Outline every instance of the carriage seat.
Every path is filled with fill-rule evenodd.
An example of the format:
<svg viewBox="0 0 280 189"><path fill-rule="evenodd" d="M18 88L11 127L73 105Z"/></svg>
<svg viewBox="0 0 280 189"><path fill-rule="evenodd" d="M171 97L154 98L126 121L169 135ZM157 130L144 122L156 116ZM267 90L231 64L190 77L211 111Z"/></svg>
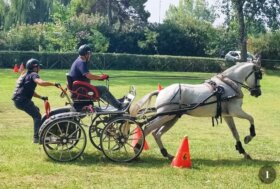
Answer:
<svg viewBox="0 0 280 189"><path fill-rule="evenodd" d="M74 81L72 85L72 90L70 90L70 91L72 95L72 99L75 100L87 100L98 101L100 97L99 94L99 93L96 87L86 82L82 81Z"/></svg>
<svg viewBox="0 0 280 189"><path fill-rule="evenodd" d="M93 105L93 102L99 101L100 97L100 95L98 89L94 86L87 82L83 81L73 81L73 79L70 75L66 74L67 78L67 82L68 84L67 86L71 94L71 97L74 103L74 108L78 110L78 111L84 107L84 106Z"/></svg>

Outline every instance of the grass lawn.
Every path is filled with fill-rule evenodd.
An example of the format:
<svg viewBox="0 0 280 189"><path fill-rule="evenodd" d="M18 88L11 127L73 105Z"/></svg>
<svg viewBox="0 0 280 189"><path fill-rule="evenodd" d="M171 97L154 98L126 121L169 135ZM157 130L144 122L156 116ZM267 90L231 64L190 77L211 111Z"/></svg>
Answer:
<svg viewBox="0 0 280 189"><path fill-rule="evenodd" d="M267 71L261 83L263 95L258 98L252 97L245 91L244 103L243 108L255 118L255 123L257 136L248 144L243 146L254 160L245 160L235 149L235 142L230 131L225 122L212 128L211 118L198 118L183 116L171 130L163 136L163 142L170 153L175 154L184 136L188 136L193 167L189 169L180 169L171 167L170 162L162 156L152 136L148 136L147 139L150 149L142 152L139 161L126 164L113 163L103 157L102 153L95 149L88 140L87 146L82 158L70 163L58 163L51 160L46 156L42 146L32 144L33 123L30 117L13 106L11 99L18 75L7 69L0 69L0 188L126 188L185 188L246 188L280 188L280 86L280 72ZM135 85L137 90L137 100L150 91L157 89L158 82L163 86L175 83L200 83L214 75L210 73L147 72L125 71L104 71L111 76L110 91L117 97L121 97L127 93L130 85ZM54 87L38 87L37 92L42 95L48 96L52 107L59 107L64 105L65 100L59 97L60 91ZM263 184L258 177L259 169L266 164L274 167L278 174L276 180L271 184ZM65 86L66 80L65 76L66 70L43 70L39 73L42 79L58 82ZM235 119L239 133L242 140L249 132L249 124L246 120ZM176 78L157 78L152 76L169 76L167 75L188 76L184 79ZM136 76L144 74L148 78L112 78L116 76ZM40 107L42 113L44 110L42 100L34 99L35 104ZM101 82L91 82L95 84L104 84Z"/></svg>

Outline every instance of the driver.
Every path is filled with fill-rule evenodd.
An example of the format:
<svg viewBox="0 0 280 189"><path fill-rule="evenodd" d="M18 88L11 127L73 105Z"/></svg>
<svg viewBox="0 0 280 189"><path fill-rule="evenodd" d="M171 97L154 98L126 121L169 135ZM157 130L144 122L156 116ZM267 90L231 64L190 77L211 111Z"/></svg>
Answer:
<svg viewBox="0 0 280 189"><path fill-rule="evenodd" d="M37 84L44 87L49 86L54 86L58 87L61 85L58 83L54 83L42 80L38 74L40 70L40 65L38 60L32 58L27 61L26 66L27 70L28 70L26 74L20 76L17 81L17 85L14 92L12 99L14 101L14 105L19 109L25 112L33 118L34 124L34 130L33 143L39 143L39 137L38 132L41 125L41 115L38 107L34 105L33 101L31 100L33 96L34 97L39 98L43 100L47 100L49 98L42 96L41 96L35 92L35 87L36 89Z"/></svg>
<svg viewBox="0 0 280 189"><path fill-rule="evenodd" d="M88 67L88 63L92 54L92 51L89 45L84 44L86 45L81 45L78 50L79 56L73 63L70 70L69 75L71 78L72 76L72 82L77 81L84 81L90 83L90 80L105 80L109 78L109 76L105 74L100 75L102 76L94 75L89 71ZM122 103L113 96L107 88L108 87L102 86L95 86L97 89L102 99L119 110L123 110L127 107L127 103Z"/></svg>

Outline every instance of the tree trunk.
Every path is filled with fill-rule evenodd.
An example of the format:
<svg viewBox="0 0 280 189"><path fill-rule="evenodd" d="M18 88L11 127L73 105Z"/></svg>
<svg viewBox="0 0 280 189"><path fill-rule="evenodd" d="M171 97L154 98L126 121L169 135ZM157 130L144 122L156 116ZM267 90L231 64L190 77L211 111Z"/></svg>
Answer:
<svg viewBox="0 0 280 189"><path fill-rule="evenodd" d="M239 43L241 50L241 61L247 61L247 37L245 24L243 10L243 6L245 2L246 1L240 0L232 0L233 4L235 5L237 17L239 25Z"/></svg>
<svg viewBox="0 0 280 189"><path fill-rule="evenodd" d="M108 17L108 21L110 28L112 25L112 5L111 0L107 0L108 5L107 3L108 8L107 6Z"/></svg>

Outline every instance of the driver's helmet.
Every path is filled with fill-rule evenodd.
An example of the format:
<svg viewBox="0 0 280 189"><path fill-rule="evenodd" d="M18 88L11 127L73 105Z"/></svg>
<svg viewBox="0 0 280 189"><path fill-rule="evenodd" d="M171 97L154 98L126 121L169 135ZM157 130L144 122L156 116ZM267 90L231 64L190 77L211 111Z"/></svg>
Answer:
<svg viewBox="0 0 280 189"><path fill-rule="evenodd" d="M26 67L28 71L32 71L34 69L32 68L39 67L40 67L40 64L38 60L33 58L32 58L28 60L26 64Z"/></svg>
<svg viewBox="0 0 280 189"><path fill-rule="evenodd" d="M87 54L92 52L92 51L89 45L85 44L83 45L81 45L78 50L78 52L80 56L84 56L87 55Z"/></svg>

